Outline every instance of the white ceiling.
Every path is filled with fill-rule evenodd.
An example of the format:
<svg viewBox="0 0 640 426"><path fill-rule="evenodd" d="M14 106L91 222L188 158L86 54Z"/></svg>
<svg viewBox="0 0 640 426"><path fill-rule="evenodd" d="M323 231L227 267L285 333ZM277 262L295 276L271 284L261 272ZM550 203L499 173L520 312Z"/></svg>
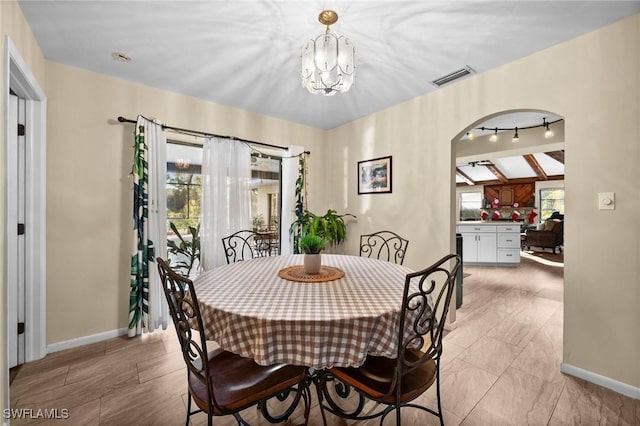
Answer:
<svg viewBox="0 0 640 426"><path fill-rule="evenodd" d="M227 1L49 1L18 0L46 59L128 80L324 129L332 128L436 89L429 81L467 65L480 73L575 37L640 11L640 1L346 1L342 0L314 1L243 0ZM349 37L356 48L356 81L349 92L331 97L310 94L300 85L299 60L300 50L305 41L321 33L324 29L317 21L317 15L324 8L334 9L341 16L331 31ZM129 63L116 62L111 56L115 50L133 58ZM161 117L170 123L172 117Z"/></svg>
<svg viewBox="0 0 640 426"><path fill-rule="evenodd" d="M492 156L491 160L457 164L457 168L474 182L495 181L499 178L485 165L488 161L499 170L507 179L534 178L538 176L534 169L528 163L523 156L496 157ZM532 154L546 175L550 177L555 177L564 175L564 164L551 157L545 153L536 153ZM460 174L456 174L456 183L468 183Z"/></svg>

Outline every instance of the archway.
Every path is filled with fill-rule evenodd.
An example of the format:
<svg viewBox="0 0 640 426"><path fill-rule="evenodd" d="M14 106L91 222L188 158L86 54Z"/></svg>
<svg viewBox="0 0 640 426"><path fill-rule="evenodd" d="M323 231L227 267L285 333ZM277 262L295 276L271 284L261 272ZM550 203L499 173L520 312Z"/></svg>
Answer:
<svg viewBox="0 0 640 426"><path fill-rule="evenodd" d="M514 235L501 235L498 227L495 236L473 235L478 240L462 245L473 254L462 255L465 265L507 266L516 267L520 263L521 234L540 225L541 219L547 219L546 202L542 204L540 194L550 188L560 188L564 193L564 119L559 115L549 111L533 109L518 109L501 111L479 118L460 131L452 140L452 183L452 212L456 230L461 230L460 223L490 222L485 224L512 224ZM458 291L456 304L459 308L464 301L463 292ZM486 250L494 250L489 256L482 256ZM450 320L455 321L455 312L451 313ZM564 203L563 197L557 202ZM532 221L532 213L537 215Z"/></svg>

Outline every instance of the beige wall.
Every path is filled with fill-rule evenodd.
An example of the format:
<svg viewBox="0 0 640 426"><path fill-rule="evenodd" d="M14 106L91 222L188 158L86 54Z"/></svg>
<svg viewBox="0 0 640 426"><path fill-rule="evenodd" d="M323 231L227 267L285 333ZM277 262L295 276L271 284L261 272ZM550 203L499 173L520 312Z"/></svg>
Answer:
<svg viewBox="0 0 640 426"><path fill-rule="evenodd" d="M640 14L620 22L488 72L475 76L330 131L327 138L325 186L333 188L333 204L336 209L358 214L358 223L349 228L348 251L357 254L357 237L360 233L389 228L411 237L405 265L415 268L425 266L445 253L454 250L453 235L455 216L452 139L484 117L497 112L518 109L534 109L553 112L565 118L566 175L565 179L567 216L571 218L566 224L565 283L564 362L636 387L640 386L640 308L640 292L638 282L640 274L640 173L637 165L640 160L639 102ZM356 195L356 161L393 154L393 194ZM601 191L615 191L616 211L598 211L597 194Z"/></svg>
<svg viewBox="0 0 640 426"><path fill-rule="evenodd" d="M13 0L0 1L0 56L4 68L5 48L5 37L9 37L43 90L45 89L44 80L45 69L44 58L36 41L17 3ZM0 175L3 181L0 187L0 241L4 241L4 207L5 202L4 165L4 146L0 151ZM0 277L2 277L2 290L0 294L0 331L5 329L5 313L4 289L6 284L4 280L5 272L4 257L4 242L0 247ZM5 394L4 387L7 372L0 368L0 409L4 409ZM0 101L0 133L4 142L4 101ZM0 354L0 365L5 366L5 341L2 339ZM0 87L0 100L4 100L4 82ZM2 67L1 75L3 83L7 77ZM0 334L4 337L4 331Z"/></svg>
<svg viewBox="0 0 640 426"><path fill-rule="evenodd" d="M132 181L130 177L133 139L133 124L122 125L114 121L119 115L134 119L138 113L179 127L195 129L278 145L303 145L321 158L323 149L323 132L316 129L155 89L56 63L47 62L48 116L47 196L48 210L47 255L48 259L47 288L47 342L54 343L127 327L132 218L131 213ZM318 173L319 164L311 172Z"/></svg>

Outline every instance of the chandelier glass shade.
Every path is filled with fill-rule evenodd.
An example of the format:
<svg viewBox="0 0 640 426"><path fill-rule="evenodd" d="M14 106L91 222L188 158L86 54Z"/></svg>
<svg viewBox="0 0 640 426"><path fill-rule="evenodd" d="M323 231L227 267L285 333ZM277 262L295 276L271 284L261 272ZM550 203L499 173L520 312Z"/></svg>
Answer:
<svg viewBox="0 0 640 426"><path fill-rule="evenodd" d="M347 92L353 84L355 76L355 50L349 39L343 36L338 36L330 32L329 26L337 21L338 17L336 12L326 10L320 13L318 20L326 26L326 32L308 41L302 49L301 60L301 71L302 85L312 94L322 94L326 96L332 96L339 92Z"/></svg>

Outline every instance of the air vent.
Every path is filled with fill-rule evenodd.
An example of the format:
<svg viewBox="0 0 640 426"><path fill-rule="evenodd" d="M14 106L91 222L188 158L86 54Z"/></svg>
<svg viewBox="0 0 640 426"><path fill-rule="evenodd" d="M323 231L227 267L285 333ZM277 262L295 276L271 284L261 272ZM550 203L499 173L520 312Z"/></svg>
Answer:
<svg viewBox="0 0 640 426"><path fill-rule="evenodd" d="M449 83L453 81L464 77L471 74L476 73L470 66L466 66L462 68L441 77L430 82L435 86L440 87Z"/></svg>

